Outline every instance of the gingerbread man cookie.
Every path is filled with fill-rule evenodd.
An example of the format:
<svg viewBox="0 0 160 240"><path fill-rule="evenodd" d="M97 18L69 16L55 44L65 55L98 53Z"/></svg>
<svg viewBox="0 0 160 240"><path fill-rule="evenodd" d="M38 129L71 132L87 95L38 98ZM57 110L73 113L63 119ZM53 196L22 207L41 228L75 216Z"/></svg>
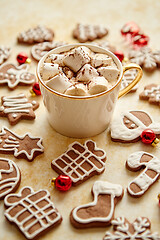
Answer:
<svg viewBox="0 0 160 240"><path fill-rule="evenodd" d="M121 200L123 196L123 190L121 186L117 184L113 184L105 181L96 181L93 186L92 191L93 196L94 198L93 202L83 205L77 207L72 210L70 217L71 222L74 227L79 228L100 227L104 227L110 225L112 218L113 220L115 207L116 203Z"/></svg>
<svg viewBox="0 0 160 240"><path fill-rule="evenodd" d="M9 121L10 124L13 125L17 124L21 119L31 120L35 119L35 117L34 110L38 108L39 106L39 104L34 100L28 100L24 94L19 94L15 96L6 96L1 98L2 100L2 105L0 108L0 117L7 117Z"/></svg>
<svg viewBox="0 0 160 240"><path fill-rule="evenodd" d="M66 45L66 43L64 42L57 41L54 41L50 42L46 42L35 44L31 49L31 54L34 59L38 61L48 52L51 50L61 46Z"/></svg>
<svg viewBox="0 0 160 240"><path fill-rule="evenodd" d="M151 186L157 180L158 180L160 173L160 159L159 159L153 155L146 152L141 151L133 153L129 156L126 162L126 166L129 170L134 171L138 171L142 169L144 169L143 172L141 172L139 176L134 179L134 180L130 182L127 189L129 194L134 197L141 197ZM145 170L144 168L145 166Z"/></svg>
<svg viewBox="0 0 160 240"><path fill-rule="evenodd" d="M131 62L135 63L139 65L147 71L151 72L152 71L153 71L160 66L160 51L153 51L148 47L144 47L137 50L133 50L130 52L128 57L129 57L130 62Z"/></svg>
<svg viewBox="0 0 160 240"><path fill-rule="evenodd" d="M18 35L17 39L19 43L24 43L31 44L38 43L46 41L52 41L54 36L54 34L53 30L41 25L39 25L33 28L31 28L23 32Z"/></svg>
<svg viewBox="0 0 160 240"><path fill-rule="evenodd" d="M151 226L151 224L148 218L144 217L138 217L132 224L124 217L119 217L111 221L113 226L114 232L111 232L107 231L103 239L104 240L137 240L159 240L160 238L160 237L157 232L152 233L150 230Z"/></svg>
<svg viewBox="0 0 160 240"><path fill-rule="evenodd" d="M0 66L0 85L2 85L7 84L9 88L10 89L12 90L16 88L18 84L21 85L30 85L34 83L36 79L35 75L28 72L28 65L26 64L22 64L24 65L17 66L13 64L9 64L5 63L4 64Z"/></svg>
<svg viewBox="0 0 160 240"><path fill-rule="evenodd" d="M9 58L11 51L12 50L8 47L2 46L0 46L0 65Z"/></svg>
<svg viewBox="0 0 160 240"><path fill-rule="evenodd" d="M9 222L13 223L17 226L27 239L36 239L44 233L60 224L62 220L62 218L60 214L53 204L50 199L50 193L46 190L40 190L36 192L35 193L31 187L25 187L21 189L20 193L16 194L9 194L4 200L5 207L9 209L6 209L4 214L6 218Z"/></svg>
<svg viewBox="0 0 160 240"><path fill-rule="evenodd" d="M98 38L101 38L107 35L108 33L108 29L100 25L91 25L77 24L76 28L73 31L73 37L77 39L78 39L79 42L84 43L82 42L92 41Z"/></svg>
<svg viewBox="0 0 160 240"><path fill-rule="evenodd" d="M151 104L158 105L160 106L160 85L155 84L152 84L145 86L144 91L140 93L139 98L139 99L144 100L149 100L147 101Z"/></svg>
<svg viewBox="0 0 160 240"><path fill-rule="evenodd" d="M120 114L120 116L116 116L113 120L110 127L111 133L111 137L112 141L119 142L127 143L136 142L141 139L141 135L144 130L149 129L150 129L155 133L156 137L159 137L160 135L160 122L154 122L149 114L142 110L138 110L134 111L127 111Z"/></svg>
<svg viewBox="0 0 160 240"><path fill-rule="evenodd" d="M75 186L85 181L89 178L97 174L101 174L105 169L106 153L101 149L97 148L96 143L90 140L88 140L83 145L78 142L75 142L70 145L69 146L67 151L56 159L53 160L51 165L52 167L58 174L67 175L71 178L72 182L72 185Z"/></svg>
<svg viewBox="0 0 160 240"><path fill-rule="evenodd" d="M2 127L2 130L0 134L0 153L8 154L13 153L14 155L14 157L20 158L22 157L28 160L28 161L32 161L36 156L44 152L44 149L42 145L42 138L36 137L32 137L29 132L22 136L20 136L14 133L6 127Z"/></svg>
<svg viewBox="0 0 160 240"><path fill-rule="evenodd" d="M21 179L21 174L19 169L15 163L11 160L2 158L0 158L0 199L4 198L7 194L11 193L16 191L16 190L19 186Z"/></svg>

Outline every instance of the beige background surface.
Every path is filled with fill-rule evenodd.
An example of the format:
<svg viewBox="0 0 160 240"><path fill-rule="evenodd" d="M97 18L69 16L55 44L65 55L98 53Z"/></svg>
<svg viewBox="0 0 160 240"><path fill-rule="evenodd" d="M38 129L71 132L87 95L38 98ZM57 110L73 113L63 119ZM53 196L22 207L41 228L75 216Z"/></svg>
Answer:
<svg viewBox="0 0 160 240"><path fill-rule="evenodd" d="M69 0L62 1L46 0L0 0L0 45L7 45L12 47L12 53L8 62L12 62L16 63L16 56L21 51L25 51L30 55L30 46L21 45L16 43L16 38L18 33L38 24L43 24L55 30L55 40L64 40L70 43L76 42L71 35L73 29L78 22L87 23L102 24L108 28L110 32L108 36L104 38L117 46L117 49L122 50L127 53L129 47L124 42L120 34L120 29L127 21L134 20L150 38L150 46L155 49L160 49L159 41L160 35L160 1L152 0L136 0L132 1L106 0L77 0L73 1ZM6 118L0 118L0 127L5 126L9 127L18 134L22 135L27 132L31 132L33 136L39 136L43 138L45 153L39 156L31 163L23 159L16 160L11 154L9 156L1 154L0 157L7 157L14 160L20 168L22 173L22 180L19 188L27 185L33 187L34 191L43 188L48 189L51 194L51 198L63 217L63 221L60 226L52 230L40 239L49 240L53 239L60 240L64 239L69 240L102 240L106 230L111 230L111 227L82 230L76 230L70 224L69 219L69 215L72 208L81 204L87 203L92 200L90 190L95 180L99 179L121 184L125 190L128 184L137 174L128 171L125 167L125 161L130 153L141 150L148 151L156 156L160 156L160 147L154 148L150 146L146 146L139 142L134 144L121 144L112 142L107 130L101 134L90 139L97 141L97 145L105 150L107 154L106 171L100 176L94 177L77 187L72 189L66 193L60 193L52 187L50 183L51 179L57 175L51 168L51 161L64 152L67 148L68 144L72 143L75 139L65 137L55 132L50 126L46 118L45 111L41 97L36 97L40 104L40 108L36 112L37 117L35 121L22 121L14 127L10 127ZM123 200L116 206L115 217L126 216L131 223L137 216L144 216L150 218L152 225L152 230L160 232L160 211L157 204L158 204L157 196L160 191L160 182L156 182L144 196L139 199L134 199L125 192ZM143 90L143 86L152 82L160 83L160 70L156 70L154 73L150 74L145 73L139 86L137 93L129 94L118 101L115 111L115 114L122 110L132 109L133 110L142 109L148 111L153 117L155 121L160 120L159 115L160 111L159 107L150 105L138 99L138 94ZM3 200L0 203L0 240L21 240L25 239L15 226L10 225L5 219L3 215L4 211ZM0 96L11 94L14 95L20 92L24 92L28 97L30 87L18 87L13 91L9 91L7 87L0 87ZM37 62L32 59L31 68L31 72L35 72ZM82 143L86 140L85 139L77 140Z"/></svg>

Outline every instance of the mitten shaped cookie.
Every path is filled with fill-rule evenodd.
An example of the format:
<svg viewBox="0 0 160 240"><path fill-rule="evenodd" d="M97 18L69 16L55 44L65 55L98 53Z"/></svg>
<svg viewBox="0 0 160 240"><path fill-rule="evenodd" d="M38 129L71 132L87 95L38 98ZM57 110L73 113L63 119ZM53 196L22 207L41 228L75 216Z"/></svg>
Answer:
<svg viewBox="0 0 160 240"><path fill-rule="evenodd" d="M77 207L73 209L70 216L70 220L73 226L77 228L101 227L104 227L110 225L112 220L114 216L115 204L116 206L117 202L121 200L123 196L123 190L121 186L117 184L113 184L105 181L96 181L93 186L92 191L92 193L94 198L93 202L83 205Z"/></svg>

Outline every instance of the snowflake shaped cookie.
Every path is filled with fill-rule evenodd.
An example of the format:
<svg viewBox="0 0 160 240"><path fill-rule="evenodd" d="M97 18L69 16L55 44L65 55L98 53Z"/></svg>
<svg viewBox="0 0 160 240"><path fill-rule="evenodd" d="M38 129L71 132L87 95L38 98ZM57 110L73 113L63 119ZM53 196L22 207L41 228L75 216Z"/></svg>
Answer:
<svg viewBox="0 0 160 240"><path fill-rule="evenodd" d="M22 64L24 65L17 66L13 64L9 64L5 63L4 64L0 66L0 85L2 85L7 84L9 89L13 90L14 89L18 86L16 85L30 85L34 83L36 79L35 75L28 72L28 65L26 64Z"/></svg>
<svg viewBox="0 0 160 240"><path fill-rule="evenodd" d="M7 47L1 46L0 47L0 65L5 61L7 60L10 55L11 49Z"/></svg>
<svg viewBox="0 0 160 240"><path fill-rule="evenodd" d="M107 231L103 239L104 240L131 240L135 239L144 240L159 240L160 238L160 237L157 232L152 233L150 230L151 226L151 224L148 218L143 217L139 217L131 224L127 219L123 217L119 217L119 218L112 220L112 224L114 229L114 233L108 232Z"/></svg>
<svg viewBox="0 0 160 240"><path fill-rule="evenodd" d="M0 134L0 153L8 154L13 153L14 155L14 157L18 158L22 157L28 160L28 161L32 161L36 156L44 152L44 149L42 145L42 138L36 137L31 136L30 133L26 133L25 135L21 136L18 135L12 132L12 131L5 127L2 127L2 130Z"/></svg>
<svg viewBox="0 0 160 240"><path fill-rule="evenodd" d="M144 47L138 50L133 50L130 52L128 57L129 57L130 62L135 63L139 65L147 71L152 72L150 71L154 71L156 68L160 67L160 51L153 51L148 47Z"/></svg>
<svg viewBox="0 0 160 240"><path fill-rule="evenodd" d="M77 39L79 40L77 41L84 43L82 42L92 41L96 39L101 38L107 35L108 33L108 29L100 25L91 25L77 24L76 28L73 31L73 37Z"/></svg>
<svg viewBox="0 0 160 240"><path fill-rule="evenodd" d="M146 86L145 85L144 91L140 93L139 98L142 100L149 100L147 101L151 104L158 105L160 106L160 85L155 84L151 84Z"/></svg>

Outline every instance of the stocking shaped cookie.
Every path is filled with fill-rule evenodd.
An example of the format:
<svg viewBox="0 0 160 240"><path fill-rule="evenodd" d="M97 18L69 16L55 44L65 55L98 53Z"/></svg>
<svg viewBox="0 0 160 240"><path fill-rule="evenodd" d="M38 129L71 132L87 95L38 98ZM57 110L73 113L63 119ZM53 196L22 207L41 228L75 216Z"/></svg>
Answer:
<svg viewBox="0 0 160 240"><path fill-rule="evenodd" d="M160 173L160 159L159 159L153 155L150 154L146 152L141 151L133 153L129 156L126 162L126 166L129 170L134 171L138 171L142 169L144 169L139 175L139 176L134 179L134 180L130 182L127 189L129 194L134 197L138 197L142 196L159 177ZM145 166L145 170L144 168Z"/></svg>
<svg viewBox="0 0 160 240"><path fill-rule="evenodd" d="M2 105L0 108L0 116L3 117L7 117L11 125L15 125L16 124L22 119L31 120L35 119L35 117L34 110L38 108L39 104L34 100L35 101L28 100L24 94L17 94L19 95L11 96L6 96L2 97Z"/></svg>
<svg viewBox="0 0 160 240"><path fill-rule="evenodd" d="M112 122L110 127L111 133L111 137L113 141L117 141L126 143L135 142L141 139L141 135L144 130L149 129L150 129L155 133L156 137L159 137L160 135L160 122L153 122L153 121L150 115L144 111L140 110L135 110L137 111L127 111L123 113L120 114L120 116L116 115Z"/></svg>
<svg viewBox="0 0 160 240"><path fill-rule="evenodd" d="M6 195L12 192L16 191L20 183L21 177L20 171L16 164L11 160L2 158L0 158L0 199L4 198Z"/></svg>
<svg viewBox="0 0 160 240"><path fill-rule="evenodd" d="M117 184L113 184L108 182L102 181L96 181L93 186L92 191L92 193L94 198L93 202L83 205L77 207L72 210L70 217L71 223L72 223L74 227L78 228L99 227L104 227L110 225L112 218L113 220L115 206L119 200L121 200L123 196L123 190L121 186Z"/></svg>
<svg viewBox="0 0 160 240"><path fill-rule="evenodd" d="M46 190L40 190L36 192L35 193L31 187L24 187L20 192L19 194L10 194L4 199L4 203L7 208L8 208L5 212L4 214L8 221L15 224L17 226L27 239L34 239L41 235L44 232L56 226L61 223L62 219L61 215L58 211L54 206L50 199L50 195L48 191Z"/></svg>
<svg viewBox="0 0 160 240"><path fill-rule="evenodd" d="M105 236L104 236L103 240L145 240L159 240L160 238L160 237L157 232L152 233L150 230L151 226L151 224L148 218L144 217L139 217L131 224L126 218L122 217L118 217L112 221L113 229L114 227L114 232L106 232Z"/></svg>
<svg viewBox="0 0 160 240"><path fill-rule="evenodd" d="M24 65L17 66L13 64L9 64L5 63L4 64L0 66L0 85L2 85L7 84L10 90L11 88L11 90L15 88L18 84L23 85L30 85L35 82L36 79L34 74L32 74L28 72L28 68L27 64L22 64Z"/></svg>
<svg viewBox="0 0 160 240"><path fill-rule="evenodd" d="M44 149L42 145L42 138L36 137L32 137L29 132L22 136L20 136L12 132L12 131L5 127L2 127L2 130L0 134L0 153L8 154L10 153L14 154L14 157L22 157L28 160L28 161L32 161L36 156L42 153L43 153Z"/></svg>
<svg viewBox="0 0 160 240"><path fill-rule="evenodd" d="M56 159L55 158L52 162L52 167L56 172L60 174L67 175L71 178L72 182L72 185L75 186L83 182L94 175L99 174L101 174L105 169L106 153L101 149L97 148L96 143L90 140L88 140L83 145L79 144L81 143L75 142L70 145L69 146L67 151Z"/></svg>
<svg viewBox="0 0 160 240"><path fill-rule="evenodd" d="M142 100L149 100L147 101L151 104L158 105L160 106L160 85L155 84L151 84L146 86L145 85L144 91L140 93L139 98Z"/></svg>

